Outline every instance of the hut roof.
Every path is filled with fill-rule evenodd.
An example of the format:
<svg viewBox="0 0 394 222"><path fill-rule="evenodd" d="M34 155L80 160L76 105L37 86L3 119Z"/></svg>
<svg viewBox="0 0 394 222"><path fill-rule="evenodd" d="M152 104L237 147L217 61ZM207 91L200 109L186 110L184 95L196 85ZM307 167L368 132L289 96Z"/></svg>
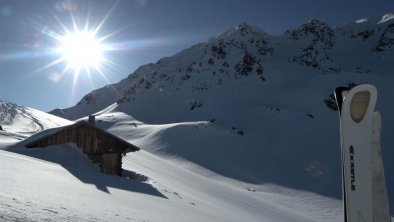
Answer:
<svg viewBox="0 0 394 222"><path fill-rule="evenodd" d="M140 148L110 133L109 132L98 127L90 124L87 122L82 120L77 122L73 124L55 128L52 128L38 133L33 135L24 141L24 146L27 147L33 147L36 143L46 139L56 134L57 133L70 128L75 127L82 126L87 127L93 129L102 134L107 135L111 137L121 143L130 148L130 151L136 151L140 150Z"/></svg>

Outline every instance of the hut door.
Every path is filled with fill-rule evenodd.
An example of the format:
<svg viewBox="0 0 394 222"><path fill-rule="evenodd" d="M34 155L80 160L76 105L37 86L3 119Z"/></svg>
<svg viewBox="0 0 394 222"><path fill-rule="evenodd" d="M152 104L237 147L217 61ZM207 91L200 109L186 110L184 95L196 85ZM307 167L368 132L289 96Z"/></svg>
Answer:
<svg viewBox="0 0 394 222"><path fill-rule="evenodd" d="M102 154L102 171L107 174L114 175L120 175L120 168L121 170L120 161L120 155L116 153L111 153L109 154Z"/></svg>

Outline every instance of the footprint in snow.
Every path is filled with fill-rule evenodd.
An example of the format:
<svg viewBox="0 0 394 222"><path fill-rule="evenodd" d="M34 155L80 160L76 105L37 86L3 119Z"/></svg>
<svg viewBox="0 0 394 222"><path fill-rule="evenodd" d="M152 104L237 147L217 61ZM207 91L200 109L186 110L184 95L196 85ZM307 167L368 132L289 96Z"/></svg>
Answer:
<svg viewBox="0 0 394 222"><path fill-rule="evenodd" d="M58 214L58 212L56 211L44 208L43 210L42 208L42 210L56 214Z"/></svg>
<svg viewBox="0 0 394 222"><path fill-rule="evenodd" d="M183 199L182 198L177 192L173 192L174 195L178 196L179 199Z"/></svg>

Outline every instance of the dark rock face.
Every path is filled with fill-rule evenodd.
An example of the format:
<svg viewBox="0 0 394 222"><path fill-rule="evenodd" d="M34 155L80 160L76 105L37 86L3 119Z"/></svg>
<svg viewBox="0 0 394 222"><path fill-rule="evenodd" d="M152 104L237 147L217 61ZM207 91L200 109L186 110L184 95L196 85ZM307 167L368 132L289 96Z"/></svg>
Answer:
<svg viewBox="0 0 394 222"><path fill-rule="evenodd" d="M385 29L379 40L379 41L375 49L375 51L380 52L385 51L389 49L391 49L394 44L394 23L389 25L385 28Z"/></svg>
<svg viewBox="0 0 394 222"><path fill-rule="evenodd" d="M287 32L286 34L292 36L290 37L294 40L299 40L305 37L310 38L308 37L312 38L312 44L320 44L322 45L324 49L330 49L334 46L335 42L335 34L334 30L330 27L329 27L327 23L319 21L320 20L314 19L309 22L303 25L299 28L292 31Z"/></svg>
<svg viewBox="0 0 394 222"><path fill-rule="evenodd" d="M368 39L373 36L374 32L374 30L367 30L359 32L356 34L351 35L351 38L358 38L362 40L363 41L367 40Z"/></svg>
<svg viewBox="0 0 394 222"><path fill-rule="evenodd" d="M308 41L308 45L301 50L300 54L293 57L291 61L306 66L316 68L322 68L322 64L334 61L329 55L327 51L333 48L335 44L335 34L334 30L325 23L315 19L313 19L308 23L303 25L299 28L295 30L286 32L286 35L289 35L292 40L298 41L302 40L304 41Z"/></svg>
<svg viewBox="0 0 394 222"><path fill-rule="evenodd" d="M86 95L82 98L82 101L81 101L76 105L80 105L82 102L83 101L87 104L95 104L97 96L97 93L94 91Z"/></svg>

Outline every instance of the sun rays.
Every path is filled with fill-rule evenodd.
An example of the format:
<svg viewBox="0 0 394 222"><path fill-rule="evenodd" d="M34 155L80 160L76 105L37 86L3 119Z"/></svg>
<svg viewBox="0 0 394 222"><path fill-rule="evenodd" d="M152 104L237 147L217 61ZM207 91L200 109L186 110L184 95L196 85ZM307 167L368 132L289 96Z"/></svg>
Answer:
<svg viewBox="0 0 394 222"><path fill-rule="evenodd" d="M68 104L74 103L81 94L110 84L123 78L131 72L137 65L141 65L147 54L160 50L169 45L178 44L182 39L157 35L152 36L141 25L143 18L134 18L128 21L128 16L121 15L123 9L119 6L126 3L110 2L99 6L93 1L77 2L70 0L59 0L51 4L31 3L40 9L27 17L16 17L14 31L18 33L12 41L13 45L0 51L0 61L26 63L23 73L17 77L24 81L43 81L47 85L39 90L51 93L60 91L67 96Z"/></svg>
<svg viewBox="0 0 394 222"><path fill-rule="evenodd" d="M55 4L52 8L48 8L49 17L41 21L28 21L30 27L33 27L35 33L45 40L45 45L36 42L28 46L27 53L20 53L14 56L0 56L4 59L18 59L13 57L20 55L24 58L44 57L51 58L45 64L28 74L27 76L39 73L45 73L54 85L62 81L66 75L72 75L72 89L71 98L73 97L81 74L88 78L90 87L94 87L93 78L102 78L107 84L111 84L103 70L109 70L117 67L116 63L107 58L105 54L108 51L119 50L106 42L109 38L114 36L118 32L104 33L103 28L106 22L116 7L117 3L113 4L111 8L104 15L99 18L91 15L91 7L86 10L77 11L78 7L70 1L63 1ZM34 56L31 52L35 51Z"/></svg>

